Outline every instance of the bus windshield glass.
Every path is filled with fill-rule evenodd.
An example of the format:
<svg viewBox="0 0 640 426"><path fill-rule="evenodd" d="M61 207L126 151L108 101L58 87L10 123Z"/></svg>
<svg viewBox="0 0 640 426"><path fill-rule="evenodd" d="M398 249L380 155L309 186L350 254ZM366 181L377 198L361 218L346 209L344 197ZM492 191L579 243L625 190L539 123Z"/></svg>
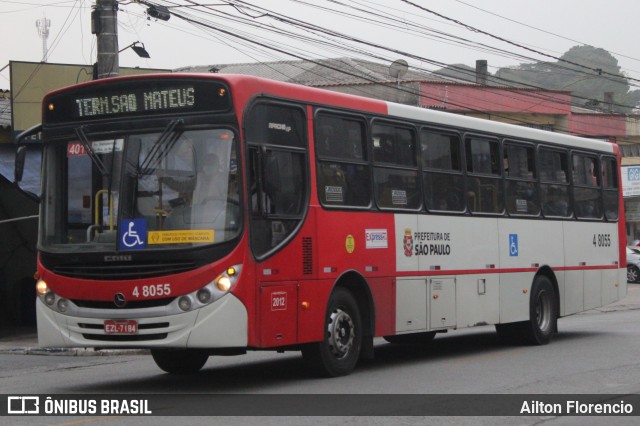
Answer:
<svg viewBox="0 0 640 426"><path fill-rule="evenodd" d="M81 127L74 129L77 137L49 143L45 148L44 167L47 178L43 190L41 245L43 249L53 251L77 251L149 250L167 248L183 248L225 242L237 236L241 229L240 198L237 161L237 146L234 132L227 128L219 128L177 131L177 122L173 121L161 132L109 136L85 134Z"/></svg>

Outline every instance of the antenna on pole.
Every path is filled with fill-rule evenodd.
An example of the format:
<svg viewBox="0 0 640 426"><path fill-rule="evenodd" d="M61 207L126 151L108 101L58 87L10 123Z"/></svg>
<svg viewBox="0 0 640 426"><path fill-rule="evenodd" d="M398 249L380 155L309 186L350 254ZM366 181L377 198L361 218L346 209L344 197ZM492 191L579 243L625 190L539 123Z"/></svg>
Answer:
<svg viewBox="0 0 640 426"><path fill-rule="evenodd" d="M47 18L43 14L43 18L36 21L36 26L38 30L39 35L42 40L42 62L47 62L48 55L47 40L49 36L49 31L51 20Z"/></svg>

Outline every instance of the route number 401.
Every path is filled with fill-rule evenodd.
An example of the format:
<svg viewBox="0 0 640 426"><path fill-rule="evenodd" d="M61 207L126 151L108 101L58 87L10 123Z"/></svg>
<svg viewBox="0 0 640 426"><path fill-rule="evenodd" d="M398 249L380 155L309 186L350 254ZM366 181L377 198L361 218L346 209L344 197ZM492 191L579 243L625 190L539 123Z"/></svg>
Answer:
<svg viewBox="0 0 640 426"><path fill-rule="evenodd" d="M171 289L170 284L167 283L165 284L145 285L140 288L137 285L133 290L132 294L135 298L139 298L142 296L143 298L152 297L158 297L167 296L171 294Z"/></svg>

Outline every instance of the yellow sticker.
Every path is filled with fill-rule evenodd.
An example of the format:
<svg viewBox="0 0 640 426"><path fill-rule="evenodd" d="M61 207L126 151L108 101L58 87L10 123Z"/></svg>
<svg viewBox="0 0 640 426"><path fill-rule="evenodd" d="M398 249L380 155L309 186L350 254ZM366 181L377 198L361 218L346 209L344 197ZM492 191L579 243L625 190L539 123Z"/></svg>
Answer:
<svg viewBox="0 0 640 426"><path fill-rule="evenodd" d="M355 240L353 236L349 234L346 238L345 245L347 253L352 254L355 248Z"/></svg>
<svg viewBox="0 0 640 426"><path fill-rule="evenodd" d="M155 244L172 244L195 243L214 243L214 230L176 230L174 231L148 231L148 244L152 245Z"/></svg>

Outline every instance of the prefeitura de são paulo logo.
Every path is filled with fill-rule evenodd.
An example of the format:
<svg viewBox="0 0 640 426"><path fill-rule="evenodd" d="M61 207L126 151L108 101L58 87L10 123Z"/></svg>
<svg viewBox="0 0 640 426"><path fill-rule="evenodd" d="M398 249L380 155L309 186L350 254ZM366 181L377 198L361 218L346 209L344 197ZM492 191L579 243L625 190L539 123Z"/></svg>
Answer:
<svg viewBox="0 0 640 426"><path fill-rule="evenodd" d="M412 232L410 228L406 228L405 233L403 239L404 255L407 257L411 257L413 253L413 241Z"/></svg>

